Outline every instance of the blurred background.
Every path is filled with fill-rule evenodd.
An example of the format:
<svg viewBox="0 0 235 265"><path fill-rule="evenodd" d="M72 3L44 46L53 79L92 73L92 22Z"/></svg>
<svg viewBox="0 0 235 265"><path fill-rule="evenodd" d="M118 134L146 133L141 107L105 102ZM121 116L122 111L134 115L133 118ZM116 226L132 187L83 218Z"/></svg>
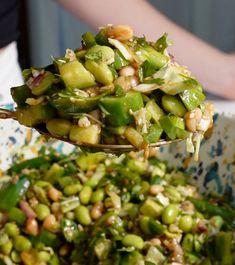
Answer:
<svg viewBox="0 0 235 265"><path fill-rule="evenodd" d="M19 49L20 63L22 68L26 68L31 65L40 67L49 64L52 56L56 57L64 54L66 48L70 48L74 49L80 46L81 36L86 30L94 31L88 25L74 17L62 8L52 0L22 0L20 10L20 27L21 35L18 43ZM228 52L233 51L235 47L235 0L176 0L149 0L155 6L174 21L193 33L222 50Z"/></svg>

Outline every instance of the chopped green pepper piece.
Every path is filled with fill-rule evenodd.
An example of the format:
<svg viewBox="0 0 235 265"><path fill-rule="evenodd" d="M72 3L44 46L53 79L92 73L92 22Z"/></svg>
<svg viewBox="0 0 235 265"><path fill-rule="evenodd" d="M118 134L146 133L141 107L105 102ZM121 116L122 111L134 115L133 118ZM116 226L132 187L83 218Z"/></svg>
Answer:
<svg viewBox="0 0 235 265"><path fill-rule="evenodd" d="M134 146L137 148L143 148L144 143L144 139L142 135L135 129L133 127L129 126L130 127L127 127L124 133L125 138Z"/></svg>
<svg viewBox="0 0 235 265"><path fill-rule="evenodd" d="M152 47L148 45L142 45L144 46L138 45L137 50L138 51L137 56L138 56L143 60L145 61L146 60L150 62L156 69L159 69L165 65L169 59L167 56L158 52Z"/></svg>
<svg viewBox="0 0 235 265"><path fill-rule="evenodd" d="M60 64L58 64L58 66L61 77L64 81L67 86L73 89L76 88L81 89L96 85L94 76L79 62L77 61L71 61L71 62Z"/></svg>
<svg viewBox="0 0 235 265"><path fill-rule="evenodd" d="M160 118L164 115L164 111L160 108L154 100L151 100L147 102L146 107L147 112L151 114L151 120L152 118L154 122L158 122Z"/></svg>
<svg viewBox="0 0 235 265"><path fill-rule="evenodd" d="M95 41L96 39L97 44L102 45L109 45L109 42L104 30L100 30L98 34L95 36Z"/></svg>
<svg viewBox="0 0 235 265"><path fill-rule="evenodd" d="M96 255L99 260L103 260L107 259L111 250L112 244L111 240L109 239L103 238L101 238L97 240L94 247L94 251Z"/></svg>
<svg viewBox="0 0 235 265"><path fill-rule="evenodd" d="M17 225L22 226L23 226L25 222L27 217L26 216L24 212L21 209L14 207L10 209L8 216L10 221L12 221L16 222Z"/></svg>
<svg viewBox="0 0 235 265"><path fill-rule="evenodd" d="M55 110L52 106L48 105L32 105L34 106L30 106L24 109L17 109L16 113L17 115L18 122L26 126L32 127L36 125L40 124L54 117L55 115Z"/></svg>
<svg viewBox="0 0 235 265"><path fill-rule="evenodd" d="M106 155L105 154L101 152L96 152L98 153L81 154L79 156L76 160L76 164L83 170L91 170L97 167L98 164L103 161L106 157Z"/></svg>
<svg viewBox="0 0 235 265"><path fill-rule="evenodd" d="M13 98L17 105L17 107L22 108L26 106L27 106L26 99L34 97L30 88L26 85L21 85L23 86L12 87L11 90L11 94Z"/></svg>
<svg viewBox="0 0 235 265"><path fill-rule="evenodd" d="M119 50L115 50L114 52L115 52L114 62L114 66L116 70L119 70L124 67L128 65L129 63L129 61L124 58L122 54L121 54Z"/></svg>
<svg viewBox="0 0 235 265"><path fill-rule="evenodd" d="M140 212L147 216L154 218L156 218L160 216L162 212L164 207L162 206L158 203L151 199L147 199L141 207L140 210Z"/></svg>
<svg viewBox="0 0 235 265"><path fill-rule="evenodd" d="M142 93L131 91L133 92L128 92L125 96L121 97L113 97L113 96L101 98L100 103L109 114L107 117L109 122L112 126L120 126L127 125L133 122L134 121L133 117L129 112L131 111L129 110L136 111L143 107L143 100L141 94Z"/></svg>
<svg viewBox="0 0 235 265"><path fill-rule="evenodd" d="M61 223L61 228L64 236L67 242L71 242L75 241L76 237L77 237L79 232L78 229L77 225L74 221L64 218L62 218Z"/></svg>
<svg viewBox="0 0 235 265"><path fill-rule="evenodd" d="M188 137L188 133L184 128L184 122L182 118L172 115L165 115L160 119L160 123L163 129L163 130L171 140L173 140L177 138L182 139L184 139Z"/></svg>
<svg viewBox="0 0 235 265"><path fill-rule="evenodd" d="M18 163L14 164L8 171L8 173L14 173L12 172L19 174L23 169L38 168L42 165L49 162L48 161L45 157L37 157L35 158L29 159L25 161Z"/></svg>
<svg viewBox="0 0 235 265"><path fill-rule="evenodd" d="M79 144L79 143L82 144L86 143L87 144L98 144L100 140L100 130L101 132L100 126L96 125L97 124L93 124L86 128L79 127L78 125L72 125L71 128L69 136L70 140L75 142Z"/></svg>
<svg viewBox="0 0 235 265"><path fill-rule="evenodd" d="M192 89L185 90L181 93L179 95L181 99L188 111L190 111L194 109L200 105L205 99L206 97L204 93L200 90L197 88L190 88Z"/></svg>
<svg viewBox="0 0 235 265"><path fill-rule="evenodd" d="M233 264L232 251L233 233L230 231L226 232L219 232L219 233L215 235L215 256L218 260L222 260L220 264L225 265L231 265Z"/></svg>
<svg viewBox="0 0 235 265"><path fill-rule="evenodd" d="M43 74L39 74L39 76L35 78L34 79L32 85L32 94L36 95L37 96L43 95L47 90L51 87L55 80L55 76L50 72L49 71L45 71ZM40 80L37 80L38 79Z"/></svg>
<svg viewBox="0 0 235 265"><path fill-rule="evenodd" d="M68 93L64 92L66 93L60 93L56 94L51 97L51 105L60 111L65 114L76 114L80 112L84 112L93 110L97 108L99 103L99 101L102 97L108 93L108 92L103 93L97 96L83 97L75 95L77 94L72 93Z"/></svg>
<svg viewBox="0 0 235 265"><path fill-rule="evenodd" d="M167 113L171 113L177 116L182 117L184 116L187 111L182 102L175 96L168 95L164 95L162 98L162 105L164 109Z"/></svg>
<svg viewBox="0 0 235 265"><path fill-rule="evenodd" d="M139 263L141 259L142 260L143 259L142 255L137 251L133 251L129 253L128 253L123 257L122 257L120 265L134 265Z"/></svg>
<svg viewBox="0 0 235 265"><path fill-rule="evenodd" d="M89 31L85 33L82 35L82 38L85 43L86 47L89 48L95 45L96 43L96 41L94 35L90 32Z"/></svg>
<svg viewBox="0 0 235 265"><path fill-rule="evenodd" d="M170 44L171 46L171 42L168 38L168 34L165 33L164 35L157 40L154 46L155 49L159 52L163 54L164 54L165 50L167 49Z"/></svg>
<svg viewBox="0 0 235 265"><path fill-rule="evenodd" d="M140 81L143 82L144 78L148 77L152 75L156 72L156 70L155 66L148 61L147 60L145 61L140 65L138 74L139 76Z"/></svg>
<svg viewBox="0 0 235 265"><path fill-rule="evenodd" d="M164 234L165 228L159 221L154 219L155 218L150 217L148 223L149 228L150 232L154 235L160 235Z"/></svg>
<svg viewBox="0 0 235 265"><path fill-rule="evenodd" d="M226 208L217 206L207 201L199 199L198 199L192 197L187 198L191 201L198 210L204 213L204 212L210 215L211 216L218 215L222 217L227 223L232 224L233 221L235 217L235 212L233 211L231 211Z"/></svg>
<svg viewBox="0 0 235 265"><path fill-rule="evenodd" d="M163 130L160 124L158 123L154 124L153 124L149 127L148 132L144 137L147 142L150 143L156 143L160 138L162 134Z"/></svg>
<svg viewBox="0 0 235 265"><path fill-rule="evenodd" d="M3 211L7 211L13 207L15 207L22 197L23 197L27 190L30 184L30 183L29 179L25 176L21 176L18 181L14 184L12 183L8 183L5 187L0 190L0 210Z"/></svg>
<svg viewBox="0 0 235 265"><path fill-rule="evenodd" d="M53 248L58 249L58 248L61 244L60 238L55 234L44 229L43 228L38 238L38 242L44 243L46 245Z"/></svg>
<svg viewBox="0 0 235 265"><path fill-rule="evenodd" d="M64 167L61 166L57 163L53 163L47 172L45 173L44 178L47 181L53 184L56 183L59 178L63 176L64 172Z"/></svg>

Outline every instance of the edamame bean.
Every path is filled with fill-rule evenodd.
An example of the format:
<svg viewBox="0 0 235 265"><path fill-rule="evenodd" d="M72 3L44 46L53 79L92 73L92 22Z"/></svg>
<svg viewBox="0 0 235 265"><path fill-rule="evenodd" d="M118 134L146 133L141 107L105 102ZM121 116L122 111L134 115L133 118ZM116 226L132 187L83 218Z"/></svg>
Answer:
<svg viewBox="0 0 235 265"><path fill-rule="evenodd" d="M128 234L123 237L122 242L123 245L129 247L127 246L132 246L136 248L137 249L142 249L144 245L144 241L143 240L140 236L133 234Z"/></svg>
<svg viewBox="0 0 235 265"><path fill-rule="evenodd" d="M37 216L37 219L41 221L45 219L46 219L46 217L50 214L50 210L48 206L43 204L39 204L41 203L37 204L35 207L35 211Z"/></svg>
<svg viewBox="0 0 235 265"><path fill-rule="evenodd" d="M105 193L103 189L99 189L95 191L92 193L91 199L91 203L94 203L92 204L103 201L105 196Z"/></svg>
<svg viewBox="0 0 235 265"><path fill-rule="evenodd" d="M178 214L178 210L176 206L177 205L172 204L170 204L164 208L161 216L162 222L165 224L170 224L174 223Z"/></svg>
<svg viewBox="0 0 235 265"><path fill-rule="evenodd" d="M182 243L182 247L184 251L192 252L193 250L194 241L194 237L193 234L186 234L183 239Z"/></svg>
<svg viewBox="0 0 235 265"><path fill-rule="evenodd" d="M21 235L17 235L14 239L13 244L15 249L20 252L24 251L28 251L32 248L32 244L31 244L30 240L25 237Z"/></svg>
<svg viewBox="0 0 235 265"><path fill-rule="evenodd" d="M46 263L50 261L51 257L51 255L46 251L41 251L37 253L37 258L39 262L45 262Z"/></svg>
<svg viewBox="0 0 235 265"><path fill-rule="evenodd" d="M91 223L91 219L90 214L88 208L82 205L78 206L75 210L75 217L80 224L85 225L89 225Z"/></svg>
<svg viewBox="0 0 235 265"><path fill-rule="evenodd" d="M4 229L7 234L11 237L13 237L19 234L19 229L17 225L15 223L11 222L10 223L6 223Z"/></svg>
<svg viewBox="0 0 235 265"><path fill-rule="evenodd" d="M77 184L73 184L69 185L64 188L63 193L67 196L75 195L76 194L82 189L82 185L79 183Z"/></svg>
<svg viewBox="0 0 235 265"><path fill-rule="evenodd" d="M0 246L0 252L8 256L11 252L13 245L12 241L10 240L8 240L5 244Z"/></svg>
<svg viewBox="0 0 235 265"><path fill-rule="evenodd" d="M12 250L11 254L11 258L13 262L18 263L22 262L21 261L19 254L16 250Z"/></svg>
<svg viewBox="0 0 235 265"><path fill-rule="evenodd" d="M213 227L217 227L215 228L220 229L222 226L224 222L223 218L220 216L214 216L210 219L210 223Z"/></svg>
<svg viewBox="0 0 235 265"><path fill-rule="evenodd" d="M84 186L80 192L79 195L79 197L81 204L88 204L91 198L92 194L92 190L90 186Z"/></svg>
<svg viewBox="0 0 235 265"><path fill-rule="evenodd" d="M88 50L85 55L85 58L89 60L89 59L93 60L93 58L99 54L101 58L100 59L104 62L108 64L113 63L114 61L114 57L115 55L113 49L107 46L95 45L88 49Z"/></svg>
<svg viewBox="0 0 235 265"><path fill-rule="evenodd" d="M169 113L171 113L179 117L183 117L187 111L185 107L181 101L179 101L181 100L175 97L177 96L165 95L162 98L162 105L165 111Z"/></svg>
<svg viewBox="0 0 235 265"><path fill-rule="evenodd" d="M187 233L187 232L191 231L193 224L193 218L189 215L184 215L183 217L182 215L179 221L179 227L182 231Z"/></svg>

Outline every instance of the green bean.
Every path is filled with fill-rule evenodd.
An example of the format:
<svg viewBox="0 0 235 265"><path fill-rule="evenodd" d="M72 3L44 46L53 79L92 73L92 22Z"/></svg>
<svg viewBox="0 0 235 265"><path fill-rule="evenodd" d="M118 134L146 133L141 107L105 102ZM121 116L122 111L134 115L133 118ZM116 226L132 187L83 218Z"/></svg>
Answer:
<svg viewBox="0 0 235 265"><path fill-rule="evenodd" d="M176 205L172 204L170 204L164 208L161 215L162 222L165 224L170 224L174 223L178 214L178 210Z"/></svg>
<svg viewBox="0 0 235 265"><path fill-rule="evenodd" d="M144 247L144 243L143 239L139 236L134 234L128 234L123 237L122 242L123 245L129 247L127 246L132 246L136 248L137 249L142 249Z"/></svg>
<svg viewBox="0 0 235 265"><path fill-rule="evenodd" d="M17 225L15 225L17 224L12 222L10 223L6 223L4 227L5 232L11 237L13 237L19 234L19 229Z"/></svg>
<svg viewBox="0 0 235 265"><path fill-rule="evenodd" d="M32 244L31 244L30 240L25 237L21 235L17 235L14 239L13 244L15 249L20 252L24 251L28 251L32 248Z"/></svg>
<svg viewBox="0 0 235 265"><path fill-rule="evenodd" d="M179 220L179 227L182 231L186 233L191 231L193 224L193 218L189 215L183 215L185 216L181 216L181 218Z"/></svg>
<svg viewBox="0 0 235 265"><path fill-rule="evenodd" d="M162 103L163 107L166 112L171 113L177 116L182 117L184 116L187 111L183 104L179 99L174 96L168 95L164 95L162 98Z"/></svg>
<svg viewBox="0 0 235 265"><path fill-rule="evenodd" d="M42 221L50 214L50 210L48 206L44 204L39 203L39 205L38 203L35 207L35 210L38 220Z"/></svg>
<svg viewBox="0 0 235 265"><path fill-rule="evenodd" d="M84 186L81 190L79 194L79 198L81 203L86 205L87 204L88 204L91 198L92 194L92 190L90 186Z"/></svg>
<svg viewBox="0 0 235 265"><path fill-rule="evenodd" d="M73 184L69 185L64 188L63 193L67 196L75 195L76 194L80 191L81 191L82 187L83 186L79 183L77 184Z"/></svg>
<svg viewBox="0 0 235 265"><path fill-rule="evenodd" d="M79 223L83 225L87 225L91 224L92 221L90 215L88 208L82 205L78 206L75 210L75 217Z"/></svg>
<svg viewBox="0 0 235 265"><path fill-rule="evenodd" d="M93 204L104 200L105 194L104 189L98 189L92 193L91 198L91 203L93 203Z"/></svg>

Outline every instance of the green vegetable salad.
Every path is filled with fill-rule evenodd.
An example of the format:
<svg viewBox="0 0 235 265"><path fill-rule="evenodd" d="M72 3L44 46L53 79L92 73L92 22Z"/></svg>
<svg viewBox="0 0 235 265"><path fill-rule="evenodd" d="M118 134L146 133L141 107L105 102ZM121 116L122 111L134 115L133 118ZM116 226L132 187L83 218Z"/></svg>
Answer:
<svg viewBox="0 0 235 265"><path fill-rule="evenodd" d="M235 246L234 241L235 211L226 203L226 198L215 194L208 199L200 196L196 188L188 183L188 178L186 174L171 168L167 164L154 157L145 160L142 155L135 153L124 154L119 157L102 153L80 154L73 153L69 156L59 154L52 150L46 152L43 148L36 158L13 164L11 168L0 177L0 264L48 265L114 265L231 265L235 264Z"/></svg>
<svg viewBox="0 0 235 265"><path fill-rule="evenodd" d="M64 57L54 58L52 64L42 68L31 68L23 71L25 85L11 88L12 96L17 105L17 118L21 124L31 127L41 126L53 136L67 139L78 144L89 144L94 145L99 143L113 145L131 144L138 149L146 149L149 144L155 143L162 139L187 139L188 151L197 153L200 141L204 133L212 127L213 105L204 102L205 98L202 87L198 81L194 79L186 68L177 64L172 56L168 54L167 49L170 43L166 34L155 42L149 42L143 37L137 37L133 35L133 31L129 26L121 25L115 26L109 25L100 29L97 35L87 32L83 35L82 47L76 50L67 49Z"/></svg>

